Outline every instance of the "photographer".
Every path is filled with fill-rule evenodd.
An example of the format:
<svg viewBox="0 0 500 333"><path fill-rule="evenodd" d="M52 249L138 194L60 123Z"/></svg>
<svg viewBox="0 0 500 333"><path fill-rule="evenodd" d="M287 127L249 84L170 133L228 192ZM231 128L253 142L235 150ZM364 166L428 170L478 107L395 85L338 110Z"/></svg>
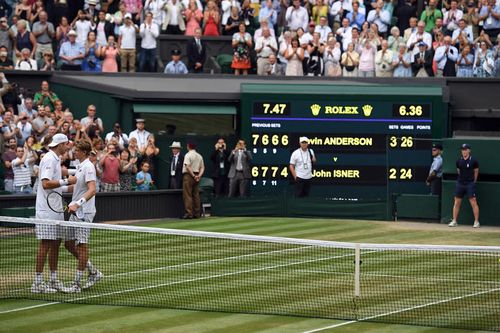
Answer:
<svg viewBox="0 0 500 333"><path fill-rule="evenodd" d="M228 193L229 185L228 174L230 165L228 161L229 153L224 139L220 137L215 145L215 149L212 153L210 158L213 164L213 168L212 177L214 181L214 187L215 197L225 197Z"/></svg>
<svg viewBox="0 0 500 333"><path fill-rule="evenodd" d="M120 184L119 180L120 170L120 161L118 158L118 153L115 146L111 144L108 144L106 153L99 162L103 170L102 179L102 192L120 192Z"/></svg>
<svg viewBox="0 0 500 333"><path fill-rule="evenodd" d="M105 138L105 142L108 143L113 137L117 139L120 150L123 150L126 145L127 147L129 140L128 135L122 132L121 127L119 123L115 123L113 127L113 131L106 134Z"/></svg>
<svg viewBox="0 0 500 333"><path fill-rule="evenodd" d="M250 152L246 150L246 144L244 140L240 139L237 144L235 148L231 153L228 158L228 162L230 163L230 168L228 176L229 180L229 197L235 197L238 191L239 196L243 197L247 196L247 185L248 181L251 177L250 163L252 159L252 156Z"/></svg>
<svg viewBox="0 0 500 333"><path fill-rule="evenodd" d="M53 120L47 115L50 114L50 109L48 106L46 111L46 107L40 106L38 110L38 112L37 116L32 122L32 127L38 141L39 141L48 134L48 130L49 126L54 124Z"/></svg>
<svg viewBox="0 0 500 333"><path fill-rule="evenodd" d="M393 62L393 52L388 49L388 40L383 40L381 44L381 50L377 52L375 57L376 73L376 77L392 77L393 73L392 60Z"/></svg>

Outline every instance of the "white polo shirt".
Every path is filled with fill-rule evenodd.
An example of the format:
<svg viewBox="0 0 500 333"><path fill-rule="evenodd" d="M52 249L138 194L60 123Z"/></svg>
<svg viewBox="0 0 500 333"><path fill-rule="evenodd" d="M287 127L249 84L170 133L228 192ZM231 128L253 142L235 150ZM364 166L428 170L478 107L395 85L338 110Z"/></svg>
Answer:
<svg viewBox="0 0 500 333"><path fill-rule="evenodd" d="M312 179L312 167L311 154L314 158L314 153L312 149L308 149L305 151L298 147L292 154L290 160L290 165L294 165L296 174L298 178L305 179Z"/></svg>
<svg viewBox="0 0 500 333"><path fill-rule="evenodd" d="M79 164L77 168L76 175L77 180L74 186L73 190L72 201L76 201L82 198L87 191L88 187L87 183L91 181L95 181L97 180L95 167L87 157L83 162ZM83 213L90 213L95 214L96 210L95 207L95 195L89 200L82 205Z"/></svg>
<svg viewBox="0 0 500 333"><path fill-rule="evenodd" d="M60 160L59 156L51 150L43 157L40 163L39 168L39 180L36 198L36 212L52 212L47 203L47 195L54 191L59 193L63 193L61 187L53 189L49 189L45 190L42 185L42 179L54 180L58 180L62 179L61 166ZM62 211L62 200L60 203L60 207L52 207L57 210Z"/></svg>
<svg viewBox="0 0 500 333"><path fill-rule="evenodd" d="M121 48L124 49L136 49L136 32L135 27L133 24L129 26L124 25L123 24L119 29L119 35L122 37L121 42Z"/></svg>

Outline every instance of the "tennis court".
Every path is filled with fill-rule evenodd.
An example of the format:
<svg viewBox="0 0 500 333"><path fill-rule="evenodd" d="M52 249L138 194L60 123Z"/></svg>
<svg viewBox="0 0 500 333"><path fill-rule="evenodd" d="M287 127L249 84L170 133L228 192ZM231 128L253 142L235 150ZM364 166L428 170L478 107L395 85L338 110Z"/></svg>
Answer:
<svg viewBox="0 0 500 333"><path fill-rule="evenodd" d="M226 239L169 234L100 230L93 230L94 241L91 245L91 256L107 277L92 289L80 294L33 295L28 291L31 283L35 248L34 235L28 231L15 237L3 236L0 245L2 253L10 253L0 266L3 281L0 294L3 298L9 293L20 300L9 299L0 301L0 318L8 332L28 330L26 320L32 316L31 325L36 325L36 317L42 317L47 326L42 331L57 331L58 324L71 322L71 313L82 313L85 320L75 318L74 332L103 323L110 330L124 332L124 321L106 313L127 313L127 317L139 318L131 325L140 331L243 332L279 331L284 332L306 332L332 326L322 331L392 331L407 323L426 326L404 326L404 331L427 332L431 326L459 327L499 330L500 306L500 253L492 251L449 251L442 248L366 247L360 249L359 297L354 296L356 256L352 246L326 246L320 242L272 242L249 239ZM499 228L483 228L478 231L467 227L450 230L445 226L428 224L268 218L211 218L193 222L168 221L148 224L154 227L325 240L341 242L484 245L499 245ZM59 269L60 279L70 282L74 269L74 260L62 249ZM58 304L62 301L94 305ZM442 329L430 329L437 332L447 331ZM161 316L175 318L170 321ZM152 307L176 309L156 309Z"/></svg>

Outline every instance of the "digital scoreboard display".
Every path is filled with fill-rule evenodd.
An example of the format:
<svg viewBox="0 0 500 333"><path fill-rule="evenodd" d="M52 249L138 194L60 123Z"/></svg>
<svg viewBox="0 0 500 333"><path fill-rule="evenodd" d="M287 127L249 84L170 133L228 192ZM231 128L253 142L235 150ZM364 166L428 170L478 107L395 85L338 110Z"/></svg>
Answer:
<svg viewBox="0 0 500 333"><path fill-rule="evenodd" d="M311 141L309 146L314 152L318 162L314 165L312 195L322 196L334 200L384 199L393 193L429 193L425 182L432 159L431 154L432 138L445 136L438 132L445 130L444 119L440 114L443 106L441 89L401 89L397 87L380 87L368 89L358 86L347 89L343 86L338 92L330 86L320 86L315 94L314 86L303 86L303 93L295 86L287 94L285 85L277 87L267 85L259 90L258 85L243 89L243 110L242 133L253 156L251 188L252 193L279 193L285 191L292 192L289 164L291 153L299 147L299 137L306 136Z"/></svg>

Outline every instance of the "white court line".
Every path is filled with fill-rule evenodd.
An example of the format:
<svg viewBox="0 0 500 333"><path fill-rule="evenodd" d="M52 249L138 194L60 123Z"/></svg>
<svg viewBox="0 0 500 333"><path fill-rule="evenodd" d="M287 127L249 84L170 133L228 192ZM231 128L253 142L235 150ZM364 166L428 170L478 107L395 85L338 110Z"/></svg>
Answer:
<svg viewBox="0 0 500 333"><path fill-rule="evenodd" d="M313 333L342 326L348 325L353 323L366 321L387 316L391 315L405 312L415 310L426 307L445 303L453 301L481 295L493 292L500 291L500 288L496 288L485 291L478 292L461 296L459 296L447 299L428 303L399 310L396 310L389 312L377 315L362 318L356 321L355 320L333 325L328 326L316 329L303 332L301 333Z"/></svg>
<svg viewBox="0 0 500 333"><path fill-rule="evenodd" d="M337 259L352 256L355 254L346 254L344 255L324 258L314 259L303 261L278 265L271 266L247 270L228 273L209 276L191 279L177 281L155 285L119 291L84 297L68 300L67 303L89 299L102 297L125 293L138 291L180 284L211 279L247 273L290 266L333 259ZM0 311L0 314L3 314L21 311L29 309L59 304L63 302L52 302L50 303L42 304L34 306L8 310L4 311Z"/></svg>

